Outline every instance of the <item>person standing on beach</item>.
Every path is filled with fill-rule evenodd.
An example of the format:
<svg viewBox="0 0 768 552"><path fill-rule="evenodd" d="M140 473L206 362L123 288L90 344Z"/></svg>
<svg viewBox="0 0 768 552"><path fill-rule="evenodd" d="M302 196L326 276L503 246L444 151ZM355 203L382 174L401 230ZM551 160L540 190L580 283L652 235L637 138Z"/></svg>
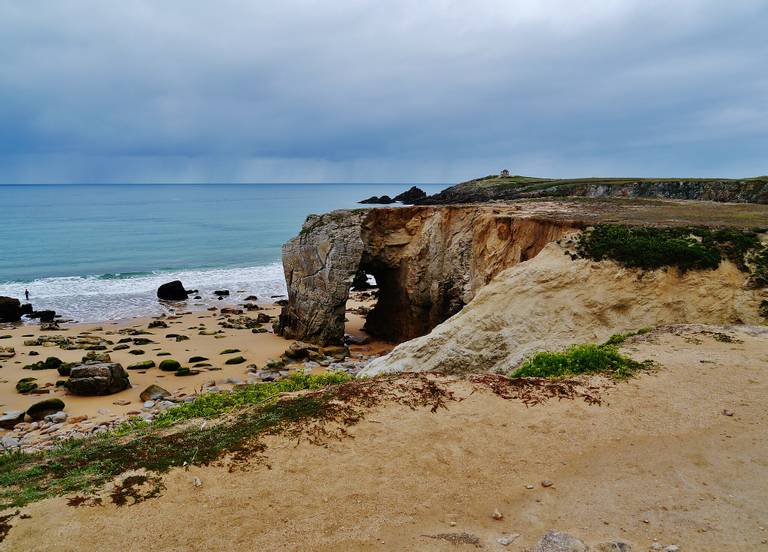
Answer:
<svg viewBox="0 0 768 552"><path fill-rule="evenodd" d="M30 296L28 289L25 289L25 297L28 302L29 299L29 294Z"/></svg>

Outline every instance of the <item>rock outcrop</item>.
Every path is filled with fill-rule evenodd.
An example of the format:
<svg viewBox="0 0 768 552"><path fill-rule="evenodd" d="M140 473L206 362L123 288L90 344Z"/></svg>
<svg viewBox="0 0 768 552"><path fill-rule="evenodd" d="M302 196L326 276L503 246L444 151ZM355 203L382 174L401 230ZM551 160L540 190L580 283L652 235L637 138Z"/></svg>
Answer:
<svg viewBox="0 0 768 552"><path fill-rule="evenodd" d="M418 200L417 204L444 204L475 203L526 198L561 197L565 196L602 198L606 197L651 198L768 204L768 177L740 179L628 179L606 178L566 179L550 179L520 176L502 177L495 175L458 184L431 196Z"/></svg>
<svg viewBox="0 0 768 552"><path fill-rule="evenodd" d="M22 310L20 300L10 297L0 296L0 322L15 322L21 320Z"/></svg>
<svg viewBox="0 0 768 552"><path fill-rule="evenodd" d="M373 275L379 287L379 301L367 318L366 331L385 340L401 341L422 335L458 311L473 298L476 292L502 270L533 257L547 244L575 228L573 222L516 216L514 208L498 209L483 207L409 208L338 211L322 216L312 216L307 219L299 235L283 246L283 262L289 293L289 303L283 309L276 329L286 337L321 343L340 343L344 333L344 312L353 278L361 271Z"/></svg>
<svg viewBox="0 0 768 552"><path fill-rule="evenodd" d="M730 262L724 261L717 270L688 271L684 274L673 268L646 271L624 268L612 261L573 260L564 245L552 242L534 259L505 270L478 292L476 296L461 312L435 328L431 333L398 346L390 354L375 360L363 370L362 375L407 371L439 371L447 373L461 373L487 371L508 372L517 367L524 358L539 350L557 350L573 343L602 342L613 334L661 324L696 323L724 325L733 324L760 324L759 305L766 292L762 289L753 289L747 283L747 275Z"/></svg>

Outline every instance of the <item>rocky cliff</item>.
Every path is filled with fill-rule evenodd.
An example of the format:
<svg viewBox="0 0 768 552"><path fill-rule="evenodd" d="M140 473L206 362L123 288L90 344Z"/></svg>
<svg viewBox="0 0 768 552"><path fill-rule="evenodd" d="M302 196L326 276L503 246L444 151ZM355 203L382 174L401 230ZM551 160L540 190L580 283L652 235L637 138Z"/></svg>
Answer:
<svg viewBox="0 0 768 552"><path fill-rule="evenodd" d="M602 197L654 198L768 204L768 177L740 179L630 179L608 178L566 179L550 179L520 176L499 177L490 176L458 184L432 196L419 200L418 204L445 204L474 203L525 198L559 197L563 196Z"/></svg>
<svg viewBox="0 0 768 552"><path fill-rule="evenodd" d="M373 361L361 374L366 375L405 371L439 371L447 373L461 373L487 371L509 372L530 354L542 350L557 350L574 343L603 342L613 334L663 324L687 323L716 324L761 324L760 304L768 293L748 284L747 275L730 262L724 261L717 270L680 272L673 267L649 271L625 268L612 261L597 262L586 259L573 259L562 243L551 243L534 259L503 271L458 314L438 326L429 334L399 345L390 354Z"/></svg>
<svg viewBox="0 0 768 552"><path fill-rule="evenodd" d="M341 342L344 334L344 311L353 276L360 270L373 275L379 285L379 301L367 317L366 331L384 340L401 341L422 335L457 312L474 297L478 290L504 269L534 257L550 242L579 227L578 223L568 220L537 218L532 212L521 212L515 207L493 208L479 207L417 207L343 211L308 218L299 235L283 246L283 264L289 292L289 304L283 308L277 330L287 337L325 343Z"/></svg>

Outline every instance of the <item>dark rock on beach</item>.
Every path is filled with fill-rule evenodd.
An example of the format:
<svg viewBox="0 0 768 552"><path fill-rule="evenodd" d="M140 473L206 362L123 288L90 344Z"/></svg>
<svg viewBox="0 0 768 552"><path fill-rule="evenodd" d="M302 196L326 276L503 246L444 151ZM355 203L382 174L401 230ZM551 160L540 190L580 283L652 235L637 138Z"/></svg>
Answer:
<svg viewBox="0 0 768 552"><path fill-rule="evenodd" d="M56 315L55 311L51 310L43 310L39 311L34 311L27 315L33 319L39 319L41 323L49 323L53 322Z"/></svg>
<svg viewBox="0 0 768 552"><path fill-rule="evenodd" d="M0 322L13 322L21 320L21 304L19 300L11 297L0 296Z"/></svg>
<svg viewBox="0 0 768 552"><path fill-rule="evenodd" d="M187 300L188 294L181 281L176 280L164 284L159 287L157 291L157 297L162 300L176 301L181 300Z"/></svg>
<svg viewBox="0 0 768 552"><path fill-rule="evenodd" d="M140 399L143 401L154 400L158 400L166 397L171 395L171 393L165 389L155 384L150 384L145 390L140 393Z"/></svg>
<svg viewBox="0 0 768 552"><path fill-rule="evenodd" d="M61 411L65 408L65 403L61 400L57 398L49 398L34 404L27 410L26 414L35 421L42 420L46 416Z"/></svg>
<svg viewBox="0 0 768 552"><path fill-rule="evenodd" d="M119 392L130 387L128 374L120 364L114 363L97 363L76 366L71 369L70 377L66 385L68 390L73 394L87 396L107 395Z"/></svg>

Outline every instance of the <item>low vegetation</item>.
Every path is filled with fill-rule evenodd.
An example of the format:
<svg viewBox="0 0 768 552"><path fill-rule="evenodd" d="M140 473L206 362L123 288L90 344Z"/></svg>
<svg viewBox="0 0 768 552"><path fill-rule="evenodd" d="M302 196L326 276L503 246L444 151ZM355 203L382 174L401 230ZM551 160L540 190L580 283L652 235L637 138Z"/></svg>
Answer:
<svg viewBox="0 0 768 552"><path fill-rule="evenodd" d="M528 359L509 376L513 378L533 377L542 378L558 378L584 374L603 374L616 379L626 379L645 367L645 363L638 362L621 354L615 344L582 344L572 346L563 352L538 352ZM611 338L615 343L619 338L615 336Z"/></svg>
<svg viewBox="0 0 768 552"><path fill-rule="evenodd" d="M91 492L124 472L139 469L160 472L185 464L207 464L227 453L258 452L258 446L248 442L262 433L275 431L284 424L329 414L327 407L334 396L332 391L294 396L287 400L275 400L286 392L319 390L348 381L350 377L345 374L329 374L317 376L296 375L277 382L251 385L230 393L209 393L162 413L151 426L141 418L133 418L114 431L89 438L65 441L51 451L36 453L13 452L0 455L0 509L20 506L44 498L78 492ZM195 418L213 418L239 408L253 409L230 419L224 418L215 423L172 426Z"/></svg>
<svg viewBox="0 0 768 552"><path fill-rule="evenodd" d="M750 272L757 278L761 279L768 269L768 250L762 243L756 230L716 229L697 227L637 227L607 224L600 224L582 233L578 240L578 253L593 260L611 259L627 267L650 269L673 266L683 271L694 270L717 269L722 259L730 260L743 271Z"/></svg>

